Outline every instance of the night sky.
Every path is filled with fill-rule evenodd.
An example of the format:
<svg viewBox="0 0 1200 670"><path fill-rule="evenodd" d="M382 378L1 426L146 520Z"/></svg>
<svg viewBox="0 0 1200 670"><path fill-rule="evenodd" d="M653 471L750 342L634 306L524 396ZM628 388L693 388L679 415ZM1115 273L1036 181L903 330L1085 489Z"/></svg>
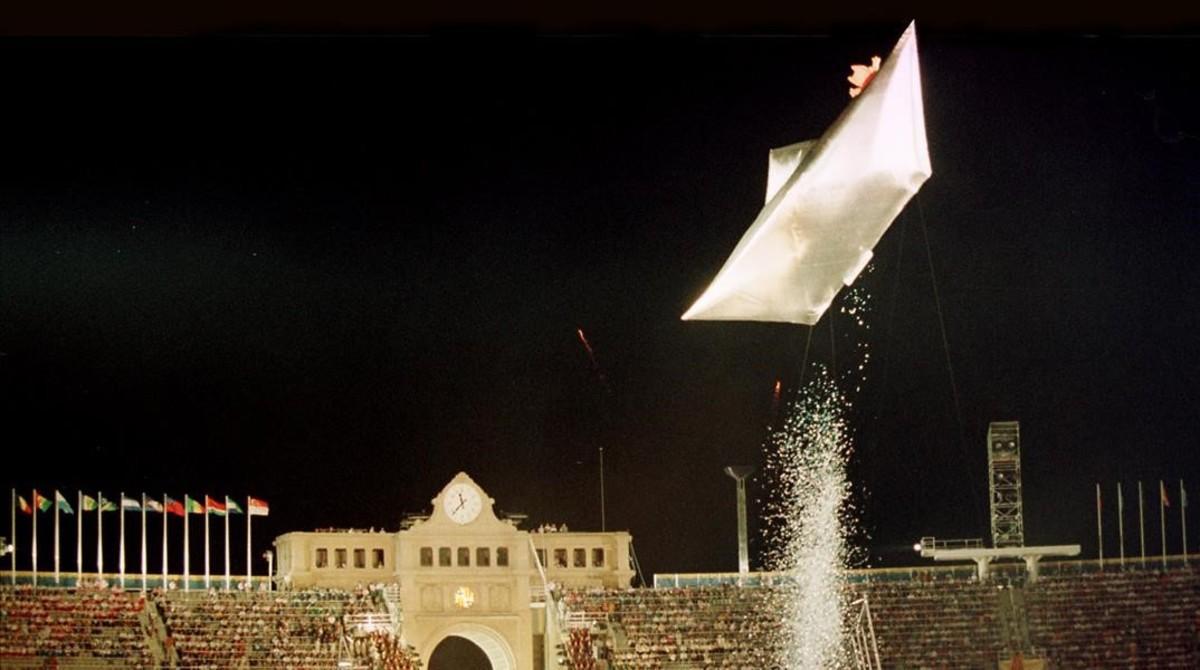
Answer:
<svg viewBox="0 0 1200 670"><path fill-rule="evenodd" d="M428 511L431 497L460 469L475 477L503 510L585 531L600 526L598 449L605 448L608 528L630 530L645 573L736 570L734 488L722 466L762 463L776 380L795 393L808 329L791 325L680 322L679 316L704 289L762 205L769 148L819 136L847 103L849 65L888 53L904 22L795 35L626 31L568 35L518 29L440 30L405 37L236 35L132 39L10 39L0 42L3 144L0 153L0 407L4 489L86 491L264 497L273 513L256 521L256 556L276 533L332 526L397 528L404 513ZM1070 31L973 33L918 25L933 176L885 235L859 284L871 296L870 367L851 416L857 444L850 468L863 529L854 536L873 565L913 564L912 543L921 536L987 537L985 436L989 420L1021 421L1028 543L1080 543L1095 556L1094 483L1103 482L1110 505L1118 482L1172 483L1171 549L1178 549L1177 479L1187 479L1200 500L1200 234L1200 104L1196 38ZM834 313L813 331L809 363L844 362L853 338ZM752 531L769 491L758 478L751 485ZM1157 495L1148 496L1148 543L1158 548ZM1109 508L1107 550L1115 555L1115 508ZM595 350L596 368L576 335L580 327ZM760 566L763 540L754 537L751 564ZM939 325L939 298L954 385Z"/></svg>

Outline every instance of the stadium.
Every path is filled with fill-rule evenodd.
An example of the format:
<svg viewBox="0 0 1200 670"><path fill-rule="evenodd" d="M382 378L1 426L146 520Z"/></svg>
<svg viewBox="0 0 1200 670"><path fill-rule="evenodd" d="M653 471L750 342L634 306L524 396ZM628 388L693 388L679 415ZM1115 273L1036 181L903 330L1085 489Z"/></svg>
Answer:
<svg viewBox="0 0 1200 670"><path fill-rule="evenodd" d="M278 569L268 576L147 574L143 535L142 572L61 574L13 570L0 593L0 666L7 668L318 668L531 670L564 667L576 670L777 667L782 587L794 574L752 572L653 575L653 584L634 587L638 576L632 536L624 532L581 532L548 525L525 531L520 516L497 517L493 499L466 473L460 473L432 498L430 514L409 517L400 530L352 529L285 533L272 542ZM927 539L923 552L958 564L848 571L843 577L848 603L848 657L857 668L1195 668L1200 660L1200 572L1187 555L1091 560L1028 560L1072 548L1009 547L1007 557L1025 555L1026 562L991 562L1006 550Z"/></svg>
<svg viewBox="0 0 1200 670"><path fill-rule="evenodd" d="M416 20L408 2L380 29L341 16L307 37L317 19L206 17L202 26L155 23L93 35L108 7L59 36L52 19L30 31L5 19L5 149L0 160L0 424L10 519L0 522L0 670L951 670L1200 669L1200 573L1187 493L1200 466L1195 437L1200 418L1200 256L1197 31L1152 21L1120 29L1093 7L1051 28L982 6L979 20L901 15L827 19L793 3L766 17L682 23L526 19L483 30L459 16Z"/></svg>

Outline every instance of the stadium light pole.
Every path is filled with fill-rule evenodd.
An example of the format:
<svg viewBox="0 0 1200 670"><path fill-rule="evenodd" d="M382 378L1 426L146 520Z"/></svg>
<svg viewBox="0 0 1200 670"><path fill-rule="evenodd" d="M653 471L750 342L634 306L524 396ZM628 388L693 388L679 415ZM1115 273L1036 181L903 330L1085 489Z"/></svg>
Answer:
<svg viewBox="0 0 1200 670"><path fill-rule="evenodd" d="M274 558L274 552L268 549L261 555L268 562L267 589L269 591L273 590L273 580L274 568L273 564Z"/></svg>
<svg viewBox="0 0 1200 670"><path fill-rule="evenodd" d="M755 469L750 466L727 466L723 471L736 481L737 505L738 539L738 563L739 575L743 577L749 572L746 508L746 497L745 480Z"/></svg>

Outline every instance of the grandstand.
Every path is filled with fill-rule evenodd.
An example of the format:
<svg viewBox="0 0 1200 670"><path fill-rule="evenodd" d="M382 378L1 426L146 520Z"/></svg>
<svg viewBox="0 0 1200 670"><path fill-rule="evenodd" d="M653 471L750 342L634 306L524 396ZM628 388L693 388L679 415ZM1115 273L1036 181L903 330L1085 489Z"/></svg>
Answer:
<svg viewBox="0 0 1200 670"><path fill-rule="evenodd" d="M1165 569L1158 564L1129 563L1123 570L1116 562L1068 561L1046 564L1040 581L1028 584L1022 565L1004 564L992 582L980 582L971 569L927 568L849 571L846 594L869 601L883 668L1004 668L1020 652L1025 668L1200 668L1200 569L1176 556ZM561 597L574 627L563 657L576 670L608 667L640 670L675 668L770 668L779 638L776 632L788 623L775 614L781 576L754 575L748 582L737 575L679 576L661 580L658 588L570 590ZM595 650L581 660L583 650Z"/></svg>
<svg viewBox="0 0 1200 670"><path fill-rule="evenodd" d="M219 591L188 593L154 591L145 594L101 587L58 589L0 586L0 667L17 669L55 667L66 668L168 668L185 670L221 670L231 668L371 668L381 670L411 670L421 666L412 649L401 643L387 625L371 626L372 621L387 620L379 590L306 590L290 592Z"/></svg>
<svg viewBox="0 0 1200 670"><path fill-rule="evenodd" d="M434 511L397 532L330 531L286 534L275 541L282 560L271 591L247 587L187 591L169 586L142 591L113 588L96 577L65 587L33 586L29 572L0 589L0 668L282 669L300 668L552 670L634 670L774 668L786 620L778 603L788 595L788 575L772 573L656 575L653 588L633 588L632 547L628 533L584 533L553 529L520 530L518 520L496 517L491 499L462 473L435 498ZM901 569L853 570L845 572L845 600L869 604L872 643L884 668L1005 668L1020 653L1023 668L1200 668L1200 570L1184 556L1159 561L1043 561L1036 582L1023 562L996 562L983 579L974 565L930 565ZM477 488L480 510L457 520L446 511L446 500L458 501L464 485ZM472 647L480 659L478 666L447 660L451 640Z"/></svg>

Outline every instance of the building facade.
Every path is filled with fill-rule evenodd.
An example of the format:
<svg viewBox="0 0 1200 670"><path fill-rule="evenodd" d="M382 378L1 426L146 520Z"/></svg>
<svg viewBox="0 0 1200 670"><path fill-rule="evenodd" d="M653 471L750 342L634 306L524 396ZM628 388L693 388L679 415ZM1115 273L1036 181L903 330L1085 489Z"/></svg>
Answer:
<svg viewBox="0 0 1200 670"><path fill-rule="evenodd" d="M628 587L634 576L630 558L631 536L626 532L531 532L520 529L518 520L496 516L493 501L466 473L458 473L432 500L432 514L397 532L354 531L294 532L277 537L274 543L279 566L276 581L280 588L336 587L345 588L374 583L396 584L404 640L428 660L441 642L451 637L465 638L479 647L488 657L494 670L532 670L550 667L560 626L553 607L547 608L546 590L557 585L576 587Z"/></svg>

